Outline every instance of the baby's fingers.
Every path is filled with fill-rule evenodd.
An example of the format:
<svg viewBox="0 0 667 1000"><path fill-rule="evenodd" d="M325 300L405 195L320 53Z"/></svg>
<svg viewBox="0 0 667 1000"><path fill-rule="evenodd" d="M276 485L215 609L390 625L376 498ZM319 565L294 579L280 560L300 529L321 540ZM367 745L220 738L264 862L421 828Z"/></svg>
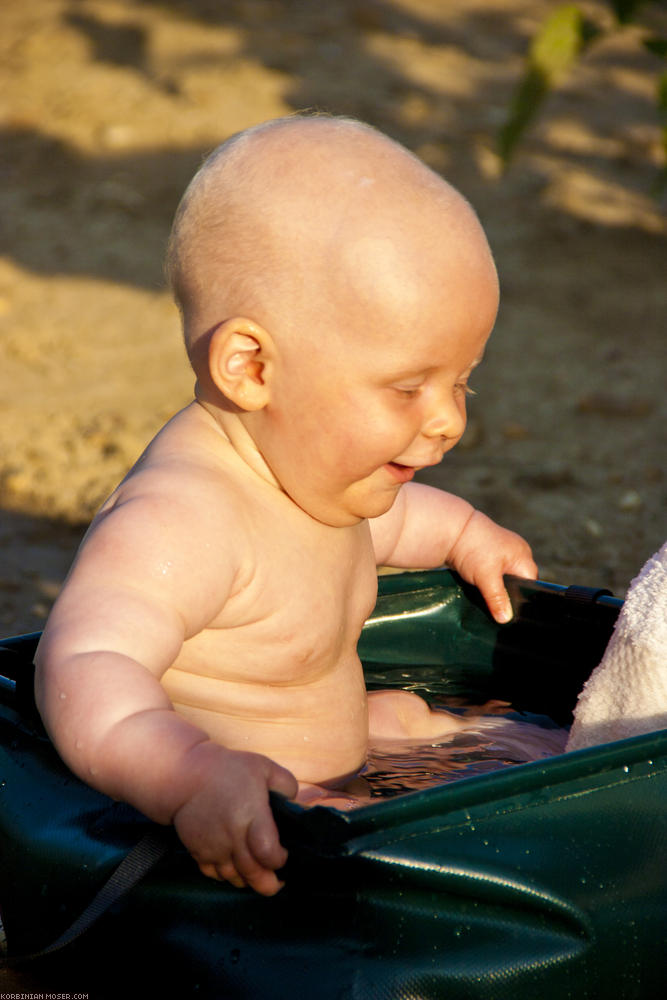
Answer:
<svg viewBox="0 0 667 1000"><path fill-rule="evenodd" d="M269 809L269 816L255 816L248 829L247 838L247 847L250 854L255 860L265 867L275 869L283 866L287 859L287 852L280 842L278 831Z"/></svg>
<svg viewBox="0 0 667 1000"><path fill-rule="evenodd" d="M298 783L294 775L287 769L279 765L272 761L267 761L270 765L270 771L267 778L267 785L270 790L278 793L289 799L293 799L297 796L299 788Z"/></svg>
<svg viewBox="0 0 667 1000"><path fill-rule="evenodd" d="M529 550L528 553L515 559L512 563L504 572L528 579L536 579L538 575L538 568Z"/></svg>
<svg viewBox="0 0 667 1000"><path fill-rule="evenodd" d="M204 863L199 863L199 868L203 875L218 881L226 881L238 888L244 888L246 884L244 879L240 876L232 860L222 864Z"/></svg>
<svg viewBox="0 0 667 1000"><path fill-rule="evenodd" d="M265 868L256 862L247 851L241 850L236 854L234 858L222 863L200 863L199 867L202 874L217 881L224 881L239 889L249 887L261 894L269 896L275 894L283 885L273 870Z"/></svg>
<svg viewBox="0 0 667 1000"><path fill-rule="evenodd" d="M505 624L511 620L513 616L513 610L509 596L503 584L502 583L494 585L480 584L479 588L490 612L495 621L501 624Z"/></svg>
<svg viewBox="0 0 667 1000"><path fill-rule="evenodd" d="M249 887L262 895L271 896L278 892L284 884L275 874L275 870L283 867L287 859L287 852L280 843L278 831L268 802L253 818L245 830L239 829L235 836L231 856L212 865L200 866L201 871L215 878L224 880L238 888Z"/></svg>
<svg viewBox="0 0 667 1000"><path fill-rule="evenodd" d="M282 867L287 857L287 853L281 847L279 854L282 860L279 865L270 864L265 865L248 850L242 848L234 854L234 863L236 871L242 880L242 884L248 886L260 894L268 896L274 895L282 888L284 883L277 877L274 867Z"/></svg>
<svg viewBox="0 0 667 1000"><path fill-rule="evenodd" d="M497 570L477 582L477 584L491 614L496 621L502 624L509 622L513 617L513 608L501 574ZM511 565L502 567L502 574L506 573L534 580L537 576L537 567L530 554L513 561Z"/></svg>

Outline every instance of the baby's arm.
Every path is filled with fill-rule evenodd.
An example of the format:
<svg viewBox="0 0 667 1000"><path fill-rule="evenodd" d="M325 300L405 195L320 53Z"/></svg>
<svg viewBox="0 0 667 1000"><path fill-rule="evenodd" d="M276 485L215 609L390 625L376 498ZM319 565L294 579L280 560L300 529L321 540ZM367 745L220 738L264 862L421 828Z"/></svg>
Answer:
<svg viewBox="0 0 667 1000"><path fill-rule="evenodd" d="M162 502L137 496L103 514L91 529L47 624L37 655L36 697L47 728L65 761L83 780L111 796L128 802L158 823L172 824L204 873L269 895L281 888L275 872L286 860L268 803L269 789L294 797L298 784L290 773L261 755L231 751L210 741L205 733L175 713L158 679L177 657L184 640L207 626L234 587L234 552L225 561L200 525L171 498Z"/></svg>
<svg viewBox="0 0 667 1000"><path fill-rule="evenodd" d="M513 574L534 579L538 573L529 546L520 536L498 525L461 498L423 484L410 483L403 486L390 512L369 521L378 563L403 568L427 568L447 564L459 572L466 580L479 588L494 618L501 623L512 618L511 604L503 582L503 574Z"/></svg>

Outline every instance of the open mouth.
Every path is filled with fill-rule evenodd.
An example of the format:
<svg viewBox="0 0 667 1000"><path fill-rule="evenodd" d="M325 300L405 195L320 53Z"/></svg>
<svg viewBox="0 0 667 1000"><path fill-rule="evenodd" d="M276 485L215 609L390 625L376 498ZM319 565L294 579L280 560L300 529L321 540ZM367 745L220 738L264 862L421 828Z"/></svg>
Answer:
<svg viewBox="0 0 667 1000"><path fill-rule="evenodd" d="M407 482L413 479L416 469L413 467L400 464L401 463L392 462L386 464L385 468L391 473L394 478L400 482Z"/></svg>

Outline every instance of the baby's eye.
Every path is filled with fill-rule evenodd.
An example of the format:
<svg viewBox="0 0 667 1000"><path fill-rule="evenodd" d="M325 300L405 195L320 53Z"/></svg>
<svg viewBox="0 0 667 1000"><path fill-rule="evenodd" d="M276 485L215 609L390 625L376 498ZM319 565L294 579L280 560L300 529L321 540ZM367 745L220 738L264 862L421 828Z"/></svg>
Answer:
<svg viewBox="0 0 667 1000"><path fill-rule="evenodd" d="M418 395L422 388L422 384L420 383L415 385L400 385L394 386L394 389L402 396L410 398Z"/></svg>

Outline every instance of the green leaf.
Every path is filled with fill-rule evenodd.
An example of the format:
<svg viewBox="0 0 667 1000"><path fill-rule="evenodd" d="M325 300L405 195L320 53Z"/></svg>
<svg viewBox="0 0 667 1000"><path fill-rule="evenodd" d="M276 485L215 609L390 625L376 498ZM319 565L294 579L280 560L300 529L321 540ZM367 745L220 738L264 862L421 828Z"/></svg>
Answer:
<svg viewBox="0 0 667 1000"><path fill-rule="evenodd" d="M540 71L549 82L562 75L574 62L590 39L590 28L579 8L573 4L566 4L555 11L546 21L533 40L529 55L529 65Z"/></svg>
<svg viewBox="0 0 667 1000"><path fill-rule="evenodd" d="M499 131L497 149L502 161L507 164L520 138L536 115L539 108L554 82L566 72L597 33L575 4L567 4L558 8L544 23L531 44L525 72L519 83L512 100L507 120Z"/></svg>
<svg viewBox="0 0 667 1000"><path fill-rule="evenodd" d="M520 138L536 114L539 107L549 89L548 82L543 73L534 67L529 67L520 83L514 96L507 121L500 129L497 142L497 149L503 164L508 162Z"/></svg>

